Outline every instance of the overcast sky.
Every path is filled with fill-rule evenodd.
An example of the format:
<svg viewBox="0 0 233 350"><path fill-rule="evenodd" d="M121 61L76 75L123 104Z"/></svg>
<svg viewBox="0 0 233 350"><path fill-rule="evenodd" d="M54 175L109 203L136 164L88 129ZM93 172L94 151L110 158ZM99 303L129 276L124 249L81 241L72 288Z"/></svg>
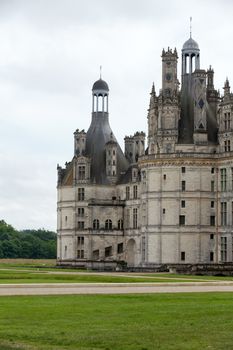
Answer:
<svg viewBox="0 0 233 350"><path fill-rule="evenodd" d="M29 228L37 228L56 229L56 167L57 163L63 166L66 161L71 161L73 154L73 133L77 128L87 130L91 120L91 91L93 83L99 78L99 66L102 65L102 78L108 82L110 90L110 124L122 148L124 136L132 134L138 130L147 132L147 110L149 102L149 94L154 80L157 93L161 87L161 52L164 47L177 48L179 56L183 44L189 37L189 16L193 18L193 38L198 42L201 52L201 68L206 69L211 64L215 71L215 87L221 90L227 75L233 85L232 59L233 55L233 0L169 0L165 1L149 0L9 0L0 0L0 173L0 217L18 229Z"/></svg>

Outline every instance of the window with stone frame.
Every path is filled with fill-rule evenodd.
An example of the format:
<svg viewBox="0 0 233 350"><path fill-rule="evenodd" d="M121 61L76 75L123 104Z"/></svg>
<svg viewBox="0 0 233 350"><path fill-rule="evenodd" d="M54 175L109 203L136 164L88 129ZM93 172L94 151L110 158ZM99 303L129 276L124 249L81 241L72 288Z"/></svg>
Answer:
<svg viewBox="0 0 233 350"><path fill-rule="evenodd" d="M221 237L221 260L222 262L226 262L227 260L227 237Z"/></svg>
<svg viewBox="0 0 233 350"><path fill-rule="evenodd" d="M214 252L211 251L210 254L210 262L213 262L214 260Z"/></svg>
<svg viewBox="0 0 233 350"><path fill-rule="evenodd" d="M214 192L215 190L215 181L213 180L211 180L211 192Z"/></svg>
<svg viewBox="0 0 233 350"><path fill-rule="evenodd" d="M106 247L105 250L105 257L113 256L112 255L112 246L108 246L110 247Z"/></svg>
<svg viewBox="0 0 233 350"><path fill-rule="evenodd" d="M135 230L138 226L138 213L137 208L133 208L133 227Z"/></svg>
<svg viewBox="0 0 233 350"><path fill-rule="evenodd" d="M211 215L210 218L210 226L215 226L215 215Z"/></svg>
<svg viewBox="0 0 233 350"><path fill-rule="evenodd" d="M118 230L123 230L123 221L124 220L120 219L118 221Z"/></svg>
<svg viewBox="0 0 233 350"><path fill-rule="evenodd" d="M119 254L123 253L123 243L119 243L117 246L117 253Z"/></svg>
<svg viewBox="0 0 233 350"><path fill-rule="evenodd" d="M99 250L95 250L92 252L92 256L93 260L99 259Z"/></svg>
<svg viewBox="0 0 233 350"><path fill-rule="evenodd" d="M185 200L181 200L181 208L185 208L186 207L186 203Z"/></svg>
<svg viewBox="0 0 233 350"><path fill-rule="evenodd" d="M105 229L108 230L112 230L112 220L111 219L107 219L105 222Z"/></svg>
<svg viewBox="0 0 233 350"><path fill-rule="evenodd" d="M82 249L80 250L79 248L77 251L77 258L80 259L84 259L84 250Z"/></svg>
<svg viewBox="0 0 233 350"><path fill-rule="evenodd" d="M226 191L227 185L227 177L226 168L222 168L221 170L220 168L220 177L221 187L221 191Z"/></svg>
<svg viewBox="0 0 233 350"><path fill-rule="evenodd" d="M137 185L134 185L133 188L133 198L136 199L137 199L138 195L138 189Z"/></svg>
<svg viewBox="0 0 233 350"><path fill-rule="evenodd" d="M181 183L181 187L182 191L185 191L186 189L186 181L183 180Z"/></svg>
<svg viewBox="0 0 233 350"><path fill-rule="evenodd" d="M84 201L85 197L85 189L83 188L78 188L78 201Z"/></svg>
<svg viewBox="0 0 233 350"><path fill-rule="evenodd" d="M78 210L78 216L80 217L84 217L84 208L79 207Z"/></svg>
<svg viewBox="0 0 233 350"><path fill-rule="evenodd" d="M181 253L181 261L185 261L185 252L183 250Z"/></svg>
<svg viewBox="0 0 233 350"><path fill-rule="evenodd" d="M227 224L227 202L221 202L221 224L222 226L226 226Z"/></svg>
<svg viewBox="0 0 233 350"><path fill-rule="evenodd" d="M130 187L128 186L126 186L126 200L129 200L130 198Z"/></svg>
<svg viewBox="0 0 233 350"><path fill-rule="evenodd" d="M78 180L85 180L85 166L83 165L79 165L78 168Z"/></svg>
<svg viewBox="0 0 233 350"><path fill-rule="evenodd" d="M78 221L78 230L80 230L84 229L85 225L85 222L83 221Z"/></svg>
<svg viewBox="0 0 233 350"><path fill-rule="evenodd" d="M185 225L185 215L180 215L179 218L179 225Z"/></svg>
<svg viewBox="0 0 233 350"><path fill-rule="evenodd" d="M84 237L82 236L78 236L77 239L77 244L80 245L84 245Z"/></svg>
<svg viewBox="0 0 233 350"><path fill-rule="evenodd" d="M93 229L95 230L99 230L100 225L99 224L99 220L98 219L94 219L93 222Z"/></svg>

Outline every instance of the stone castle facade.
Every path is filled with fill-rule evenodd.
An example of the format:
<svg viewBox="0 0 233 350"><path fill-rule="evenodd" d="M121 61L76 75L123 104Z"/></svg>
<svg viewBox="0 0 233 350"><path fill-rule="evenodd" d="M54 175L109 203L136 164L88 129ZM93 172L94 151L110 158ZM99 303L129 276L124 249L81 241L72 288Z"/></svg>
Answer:
<svg viewBox="0 0 233 350"><path fill-rule="evenodd" d="M220 263L233 261L233 98L227 78L222 97L214 86L214 72L211 67L206 71L200 68L200 54L199 45L190 37L183 45L182 58L181 89L177 76L177 67L178 57L176 49L162 50L162 88L157 96L153 84L151 93L148 114L148 125L147 148L145 148L145 132L137 132L132 136L125 137L125 149L123 153L110 127L108 109L109 89L107 83L101 78L94 83L92 91L93 99L92 122L87 132L76 130L74 134L74 155L72 161L67 163L65 168L58 167L58 245L57 258L58 264L92 267L96 268L106 266L113 267L123 263L130 267L150 267L166 264Z"/></svg>

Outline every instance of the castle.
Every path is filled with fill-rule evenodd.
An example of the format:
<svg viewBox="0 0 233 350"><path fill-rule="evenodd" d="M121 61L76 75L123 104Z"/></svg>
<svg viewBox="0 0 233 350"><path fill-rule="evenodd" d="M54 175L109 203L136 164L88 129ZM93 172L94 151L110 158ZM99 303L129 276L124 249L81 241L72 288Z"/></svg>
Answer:
<svg viewBox="0 0 233 350"><path fill-rule="evenodd" d="M233 95L230 91L229 80L225 80L223 97L214 87L214 72L210 65L207 71L200 68L200 52L198 44L191 36L184 44L182 50L181 89L177 76L178 51L169 48L162 51L162 88L157 96L153 84L148 112L148 124L147 147L145 147L145 132L137 132L132 136L125 136L125 149L123 153L110 126L108 108L109 91L108 84L101 78L93 84L92 119L88 132L76 130L74 134L74 156L64 169L58 165L58 243L57 258L58 264L99 268L103 267L114 268L121 264L125 264L129 267L152 267L164 264L220 263L233 262Z"/></svg>

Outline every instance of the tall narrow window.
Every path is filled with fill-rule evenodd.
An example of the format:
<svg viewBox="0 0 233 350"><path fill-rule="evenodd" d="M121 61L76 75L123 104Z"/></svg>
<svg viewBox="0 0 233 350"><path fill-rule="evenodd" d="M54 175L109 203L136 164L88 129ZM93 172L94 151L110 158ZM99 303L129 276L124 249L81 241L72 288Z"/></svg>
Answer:
<svg viewBox="0 0 233 350"><path fill-rule="evenodd" d="M227 117L227 113L224 113L224 129L227 130L228 123L227 122L228 118Z"/></svg>
<svg viewBox="0 0 233 350"><path fill-rule="evenodd" d="M182 191L185 191L186 189L186 182L184 181L182 181L181 184Z"/></svg>
<svg viewBox="0 0 233 350"><path fill-rule="evenodd" d="M83 217L84 215L84 208L78 208L78 215L79 217Z"/></svg>
<svg viewBox="0 0 233 350"><path fill-rule="evenodd" d="M78 179L80 180L84 180L85 178L85 166L78 166Z"/></svg>
<svg viewBox="0 0 233 350"><path fill-rule="evenodd" d="M78 221L78 230L80 230L84 229L84 221Z"/></svg>
<svg viewBox="0 0 233 350"><path fill-rule="evenodd" d="M108 230L112 230L112 220L108 219L105 221L105 229Z"/></svg>
<svg viewBox="0 0 233 350"><path fill-rule="evenodd" d="M227 237L221 237L221 260L222 262L226 262L227 260Z"/></svg>
<svg viewBox="0 0 233 350"><path fill-rule="evenodd" d="M182 167L181 170L182 173L185 173L186 172L186 168L184 167Z"/></svg>
<svg viewBox="0 0 233 350"><path fill-rule="evenodd" d="M138 192L137 191L137 185L134 185L133 188L133 198L136 199L137 199Z"/></svg>
<svg viewBox="0 0 233 350"><path fill-rule="evenodd" d="M93 228L94 230L98 230L99 228L99 220L98 219L94 219L93 222Z"/></svg>
<svg viewBox="0 0 233 350"><path fill-rule="evenodd" d="M211 216L210 217L210 226L215 226L215 216L213 215Z"/></svg>
<svg viewBox="0 0 233 350"><path fill-rule="evenodd" d="M136 229L137 227L137 208L134 208L133 211L133 228Z"/></svg>
<svg viewBox="0 0 233 350"><path fill-rule="evenodd" d="M181 208L185 208L186 207L186 203L185 200L182 200L181 203Z"/></svg>
<svg viewBox="0 0 233 350"><path fill-rule="evenodd" d="M130 198L130 187L128 186L126 186L126 200L129 200Z"/></svg>
<svg viewBox="0 0 233 350"><path fill-rule="evenodd" d="M83 188L78 188L78 201L84 201L85 195L85 189Z"/></svg>
<svg viewBox="0 0 233 350"><path fill-rule="evenodd" d="M214 192L215 188L215 181L213 180L211 180L211 192Z"/></svg>
<svg viewBox="0 0 233 350"><path fill-rule="evenodd" d="M118 230L123 230L123 220L121 219L119 220L118 221Z"/></svg>
<svg viewBox="0 0 233 350"><path fill-rule="evenodd" d="M181 253L181 261L185 261L185 252L183 250Z"/></svg>
<svg viewBox="0 0 233 350"><path fill-rule="evenodd" d="M231 117L229 111L227 114L227 127L229 131L231 127Z"/></svg>
<svg viewBox="0 0 233 350"><path fill-rule="evenodd" d="M226 226L227 224L227 202L221 202L221 224L222 226Z"/></svg>
<svg viewBox="0 0 233 350"><path fill-rule="evenodd" d="M179 225L185 225L185 215L180 215L179 218Z"/></svg>
<svg viewBox="0 0 233 350"><path fill-rule="evenodd" d="M226 191L226 185L227 179L226 172L226 168L222 168L221 170L220 168L221 179L220 177L221 185L221 191Z"/></svg>
<svg viewBox="0 0 233 350"><path fill-rule="evenodd" d="M233 168L231 168L231 189L233 192Z"/></svg>
<svg viewBox="0 0 233 350"><path fill-rule="evenodd" d="M210 252L210 261L213 262L214 260L214 252Z"/></svg>

